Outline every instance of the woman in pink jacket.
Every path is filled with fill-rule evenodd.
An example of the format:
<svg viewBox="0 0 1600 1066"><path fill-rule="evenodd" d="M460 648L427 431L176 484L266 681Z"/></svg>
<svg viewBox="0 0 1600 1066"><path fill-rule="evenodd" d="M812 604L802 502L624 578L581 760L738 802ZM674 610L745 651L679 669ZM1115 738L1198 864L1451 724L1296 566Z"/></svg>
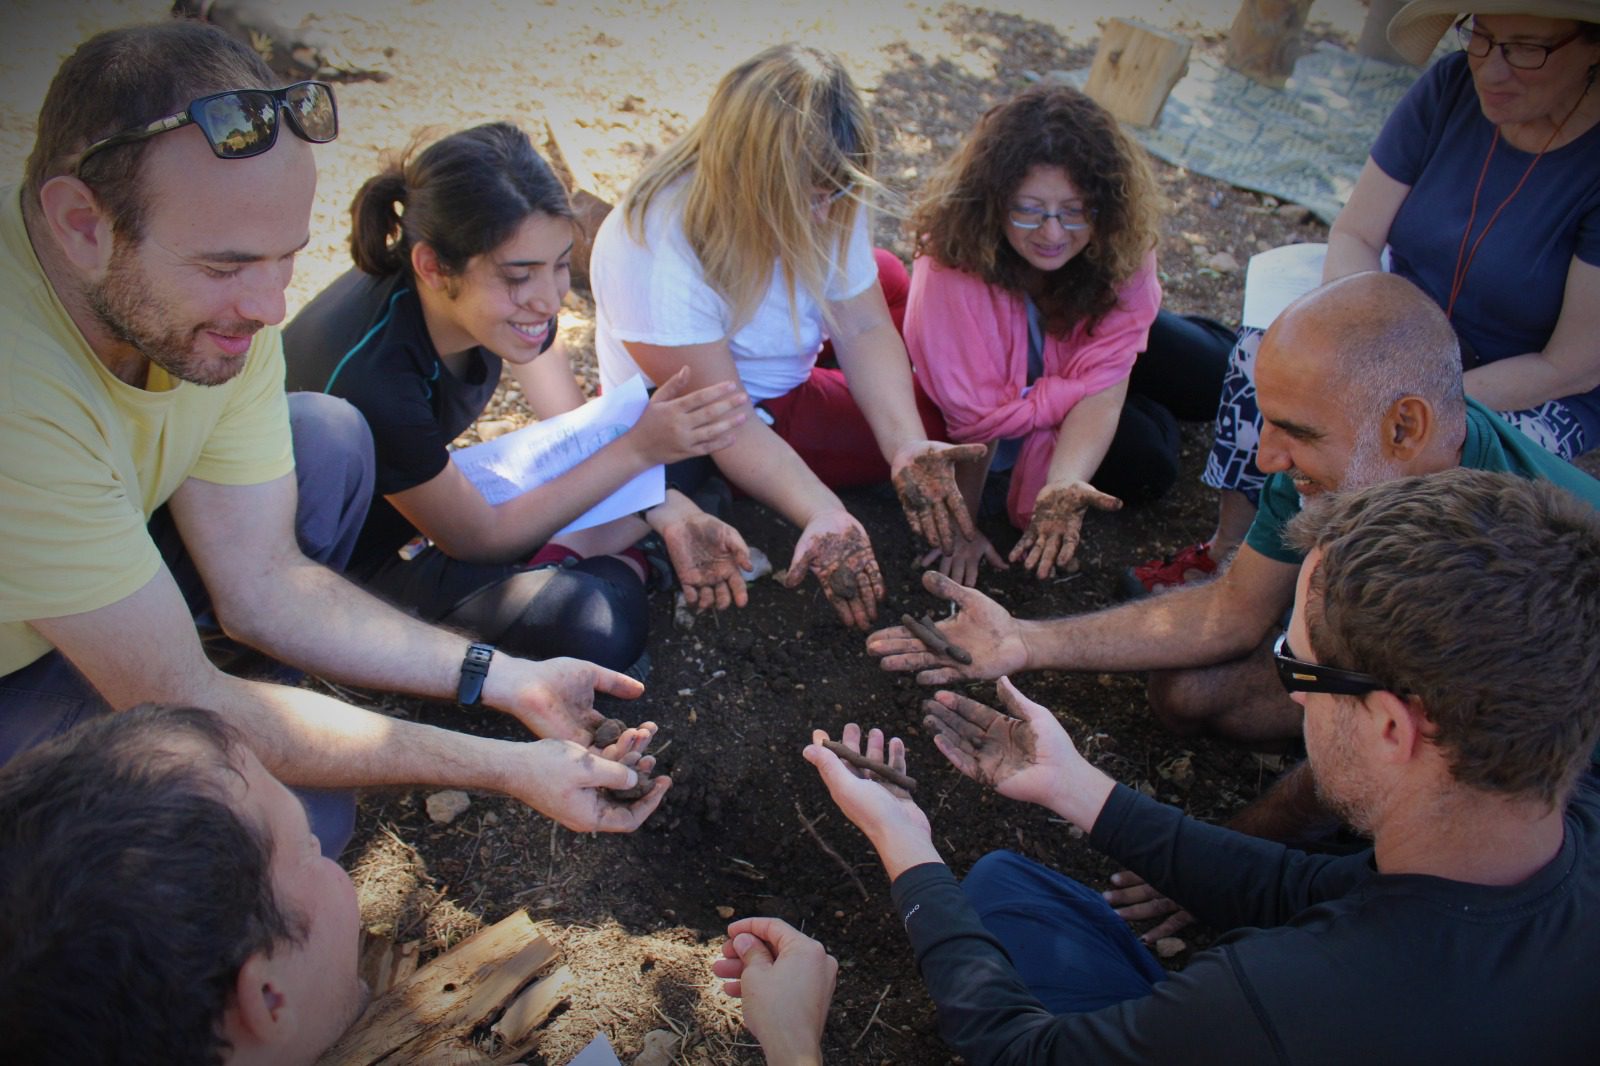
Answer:
<svg viewBox="0 0 1600 1066"><path fill-rule="evenodd" d="M1111 116L1077 89L1051 84L1033 87L986 113L957 154L931 179L912 217L918 243L904 334L919 382L943 412L952 440L988 444L986 460L958 468L958 480L971 513L978 516L987 485L992 498L1004 489L1010 521L1024 533L1008 557L1044 578L1074 566L1084 512L1152 499L1170 487L1177 475L1178 418L1205 420L1213 413L1232 333L1217 323L1163 313L1154 252L1160 211L1158 194L1143 152L1123 134ZM982 533L950 554L933 553L924 561L965 584L974 584L980 564L1007 565ZM1135 359L1149 344L1149 356L1136 371Z"/></svg>

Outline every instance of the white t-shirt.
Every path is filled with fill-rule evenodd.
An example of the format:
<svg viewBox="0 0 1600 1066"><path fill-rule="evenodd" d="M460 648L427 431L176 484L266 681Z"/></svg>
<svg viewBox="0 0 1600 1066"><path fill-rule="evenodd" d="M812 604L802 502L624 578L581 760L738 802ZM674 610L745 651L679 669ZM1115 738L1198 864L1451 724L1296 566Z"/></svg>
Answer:
<svg viewBox="0 0 1600 1066"><path fill-rule="evenodd" d="M621 209L609 213L596 236L590 263L591 284L596 303L595 342L602 387L607 390L641 372L626 351L623 341L677 348L727 339L744 388L754 402L782 396L807 380L826 335L822 310L804 290L797 288L793 316L781 272L775 261L769 287L752 319L730 337L731 315L727 302L706 282L701 264L681 229L681 197L686 178L660 192L645 215L645 243L633 240ZM829 272L824 291L828 301L843 301L863 292L877 280L866 209L858 211L842 270L837 262Z"/></svg>

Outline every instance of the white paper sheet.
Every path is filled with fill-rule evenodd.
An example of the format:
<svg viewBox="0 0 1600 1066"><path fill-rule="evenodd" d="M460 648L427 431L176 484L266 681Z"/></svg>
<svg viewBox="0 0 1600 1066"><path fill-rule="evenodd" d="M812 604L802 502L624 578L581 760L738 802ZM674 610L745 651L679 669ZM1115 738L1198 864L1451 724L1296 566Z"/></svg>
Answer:
<svg viewBox="0 0 1600 1066"><path fill-rule="evenodd" d="M560 476L627 431L636 423L648 402L644 380L639 375L574 410L452 453L452 459L490 504L502 503ZM561 533L592 527L662 503L665 491L664 467L656 466L637 476L562 529Z"/></svg>
<svg viewBox="0 0 1600 1066"><path fill-rule="evenodd" d="M1327 245L1319 243L1304 243L1278 247L1252 256L1249 261L1245 281L1244 303L1241 325L1265 330L1290 302L1320 286Z"/></svg>

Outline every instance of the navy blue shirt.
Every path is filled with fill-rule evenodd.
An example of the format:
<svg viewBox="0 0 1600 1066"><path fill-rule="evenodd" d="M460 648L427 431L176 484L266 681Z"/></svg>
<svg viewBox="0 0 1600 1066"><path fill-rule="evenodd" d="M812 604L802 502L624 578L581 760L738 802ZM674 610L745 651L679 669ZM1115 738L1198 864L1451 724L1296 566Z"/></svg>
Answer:
<svg viewBox="0 0 1600 1066"><path fill-rule="evenodd" d="M1570 143L1544 154L1477 249L1451 321L1477 364L1544 349L1557 322L1573 257L1600 267L1600 125ZM1483 115L1464 52L1441 58L1410 90L1387 121L1370 154L1386 175L1411 188L1387 234L1395 272L1417 284L1442 307L1448 306L1452 278L1480 172L1494 140L1495 128ZM1480 194L1468 250L1497 208L1514 189L1536 154L1515 148L1502 138L1496 145ZM1588 441L1600 440L1600 391L1564 398L1582 421Z"/></svg>

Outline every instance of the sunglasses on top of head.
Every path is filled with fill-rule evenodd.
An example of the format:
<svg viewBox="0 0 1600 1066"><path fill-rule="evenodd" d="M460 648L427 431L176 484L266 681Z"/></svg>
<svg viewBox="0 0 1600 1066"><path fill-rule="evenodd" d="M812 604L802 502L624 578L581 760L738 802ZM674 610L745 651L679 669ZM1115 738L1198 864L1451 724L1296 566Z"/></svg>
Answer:
<svg viewBox="0 0 1600 1066"><path fill-rule="evenodd" d="M310 143L327 143L338 137L337 109L332 88L323 82L303 81L276 89L238 89L197 98L183 111L95 142L81 153L72 171L79 178L87 161L105 149L144 140L191 123L199 128L216 156L225 159L244 159L267 152L275 143L279 128L279 113L285 115L291 131Z"/></svg>

